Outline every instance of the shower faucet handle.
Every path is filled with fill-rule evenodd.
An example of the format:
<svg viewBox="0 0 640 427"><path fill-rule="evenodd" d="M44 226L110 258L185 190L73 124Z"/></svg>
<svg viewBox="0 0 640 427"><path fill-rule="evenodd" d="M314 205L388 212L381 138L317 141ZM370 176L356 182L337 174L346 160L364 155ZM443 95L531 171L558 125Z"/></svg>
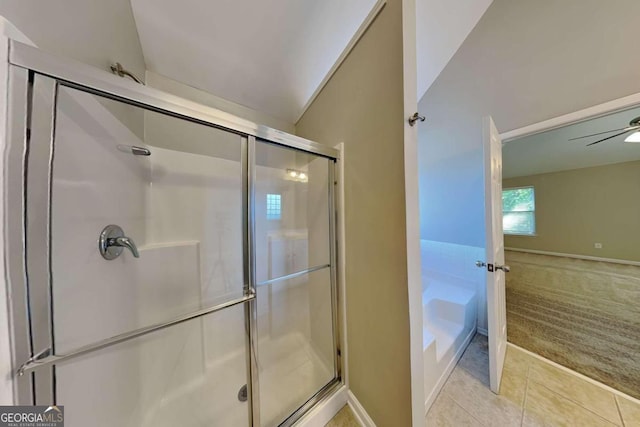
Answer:
<svg viewBox="0 0 640 427"><path fill-rule="evenodd" d="M113 246L117 247L128 248L132 253L135 258L139 258L139 253L135 244L131 238L125 236L123 237L109 238L107 242L107 247L111 247Z"/></svg>
<svg viewBox="0 0 640 427"><path fill-rule="evenodd" d="M139 253L134 241L130 238L125 236L122 228L117 225L112 224L105 227L100 234L98 244L99 250L104 259L108 260L112 260L120 256L124 247L130 250L135 258L139 258Z"/></svg>

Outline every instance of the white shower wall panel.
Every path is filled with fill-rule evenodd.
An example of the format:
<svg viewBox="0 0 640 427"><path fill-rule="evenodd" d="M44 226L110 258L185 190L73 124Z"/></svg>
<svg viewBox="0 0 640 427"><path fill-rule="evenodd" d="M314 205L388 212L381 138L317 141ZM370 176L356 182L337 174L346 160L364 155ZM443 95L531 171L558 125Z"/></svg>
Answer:
<svg viewBox="0 0 640 427"><path fill-rule="evenodd" d="M224 159L156 147L150 144L151 155L151 181L148 189L147 224L148 242L155 244L163 244L167 242L200 241L201 291L204 305L242 295L244 284L243 271L242 194L241 168L240 163ZM236 148L240 149L239 136ZM202 143L216 144L210 140Z"/></svg>
<svg viewBox="0 0 640 427"><path fill-rule="evenodd" d="M118 151L117 144L144 145L142 141L103 107L93 96L69 89L59 88L55 146L52 177L51 236L52 281L56 350L61 353L97 341L138 326L140 302L138 298L135 261L129 252L109 263L99 253L97 243L100 232L107 224L119 224L141 247L145 242L145 190L150 177L149 160Z"/></svg>
<svg viewBox="0 0 640 427"><path fill-rule="evenodd" d="M167 242L197 239L200 247L199 266L199 308L203 308L241 296L243 291L242 210L240 167L238 163L223 159L159 148L153 146L152 181L148 197L150 219L147 226L150 240L157 242ZM243 353L245 334L230 334L224 323L211 322L203 332L203 341L209 355L225 351L212 359L228 357L227 351L231 347ZM242 321L242 313L235 312L241 317L233 320ZM202 143L215 144L215 140Z"/></svg>
<svg viewBox="0 0 640 427"><path fill-rule="evenodd" d="M73 409L65 411L66 425L73 427L83 427L89 425L93 427L165 427L248 426L248 403L237 400L237 392L246 382L246 358L223 343L219 343L220 352L236 356L218 360L213 356L201 351L202 333L210 324L224 323L229 335L242 335L244 331L243 306L239 305L224 311L214 313L113 346L107 349L59 364L56 370L58 389L58 403Z"/></svg>
<svg viewBox="0 0 640 427"><path fill-rule="evenodd" d="M52 196L52 264L56 352L60 353L147 325L164 321L233 296L241 296L243 287L241 170L238 161L212 157L206 150L217 143L214 136L205 141L190 141L188 133L180 139L158 141L159 145L174 144L175 150L156 147L153 141L143 141L115 119L104 105L113 102L61 87L56 133ZM247 405L237 400L237 390L247 382L245 346L244 305L240 305L204 319L197 319L157 334L105 349L56 367L58 403L83 408L68 420L70 426L83 425L97 406L111 413L122 413L118 425L175 425L169 414L182 411L199 413L188 417L184 425L208 425L211 419L226 420L235 425L246 424ZM117 224L136 242L141 258L135 258L126 248L120 258L110 261L102 259L97 246L98 233L108 224ZM118 149L118 145L148 147L152 156L136 156ZM240 156L240 136L233 135ZM215 396L216 405L208 403L207 397ZM204 146L205 154L193 153ZM177 123L179 119L157 116ZM191 152L180 151L183 146Z"/></svg>

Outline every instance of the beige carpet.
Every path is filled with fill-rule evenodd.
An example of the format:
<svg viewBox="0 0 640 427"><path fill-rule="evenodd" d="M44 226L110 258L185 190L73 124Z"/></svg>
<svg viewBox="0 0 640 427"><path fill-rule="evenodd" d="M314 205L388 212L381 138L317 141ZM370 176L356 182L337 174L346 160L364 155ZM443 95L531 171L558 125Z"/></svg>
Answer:
<svg viewBox="0 0 640 427"><path fill-rule="evenodd" d="M507 262L511 267L511 273L507 277L507 312L508 340L513 343L630 395L640 399L640 267L541 255L507 252Z"/></svg>

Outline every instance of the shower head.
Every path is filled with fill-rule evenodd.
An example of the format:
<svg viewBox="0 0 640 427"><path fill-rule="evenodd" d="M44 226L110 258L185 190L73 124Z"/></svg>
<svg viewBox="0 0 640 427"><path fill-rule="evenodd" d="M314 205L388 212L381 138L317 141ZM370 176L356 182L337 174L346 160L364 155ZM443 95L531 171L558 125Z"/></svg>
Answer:
<svg viewBox="0 0 640 427"><path fill-rule="evenodd" d="M119 62L115 62L117 63L111 65L110 68L113 73L121 77L129 76L127 77L129 77L136 82L140 84L145 85L145 83L140 79L132 73L125 69L123 67Z"/></svg>

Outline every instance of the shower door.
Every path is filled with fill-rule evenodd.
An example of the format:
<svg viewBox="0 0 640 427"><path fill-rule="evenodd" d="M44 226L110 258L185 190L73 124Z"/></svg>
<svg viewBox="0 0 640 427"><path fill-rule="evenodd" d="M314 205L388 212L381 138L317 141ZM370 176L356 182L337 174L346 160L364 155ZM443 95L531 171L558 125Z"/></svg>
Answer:
<svg viewBox="0 0 640 427"><path fill-rule="evenodd" d="M25 147L12 147L10 156L24 156L23 181L25 267L29 360L20 368L29 386L23 404L64 405L67 426L263 426L290 425L341 381L338 349L333 158L255 138L250 134L224 129L203 121L33 73L27 93L29 110Z"/></svg>
<svg viewBox="0 0 640 427"><path fill-rule="evenodd" d="M257 289L257 335L259 374L259 409L261 426L270 426L279 424L337 376L336 368L335 333L333 329L332 290L332 257L330 212L332 211L330 189L333 180L330 172L334 162L326 158L258 140L255 150L254 170L255 266Z"/></svg>
<svg viewBox="0 0 640 427"><path fill-rule="evenodd" d="M26 225L41 228L41 233L29 233L33 249L29 253L32 270L43 282L30 282L33 312L34 350L50 348L52 354L66 356L87 350L83 355L67 358L35 373L36 403L65 405L67 425L117 426L205 426L213 421L220 425L249 425L249 404L237 394L249 382L245 306L248 279L244 259L247 238L244 223L246 204L245 159L247 137L121 103L39 78L35 82L34 116L28 162L27 193L30 197ZM127 240L116 241L103 252L99 247L98 240L116 225ZM39 284L49 282L47 294ZM52 139L47 124L54 122ZM50 179L40 179L46 170Z"/></svg>

